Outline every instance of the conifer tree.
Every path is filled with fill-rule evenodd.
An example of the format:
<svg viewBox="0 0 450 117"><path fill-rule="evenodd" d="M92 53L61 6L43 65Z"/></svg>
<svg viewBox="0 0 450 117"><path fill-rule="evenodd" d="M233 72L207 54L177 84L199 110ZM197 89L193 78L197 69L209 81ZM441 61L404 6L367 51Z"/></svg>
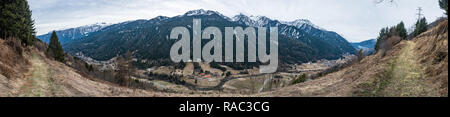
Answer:
<svg viewBox="0 0 450 117"><path fill-rule="evenodd" d="M47 50L48 53L53 57L54 57L55 60L62 62L64 62L65 54L62 47L59 42L59 40L57 36L55 31L53 31L51 36L49 46Z"/></svg>
<svg viewBox="0 0 450 117"><path fill-rule="evenodd" d="M389 29L387 26L386 28L382 28L380 31L379 36L377 38L377 42L375 46L375 50L378 51L380 49L381 43L385 41L389 36Z"/></svg>
<svg viewBox="0 0 450 117"><path fill-rule="evenodd" d="M407 31L403 22L403 21L399 23L396 27L396 29L395 29L398 34L402 39L406 39L407 35L408 35L407 32Z"/></svg>
<svg viewBox="0 0 450 117"><path fill-rule="evenodd" d="M415 35L413 36L417 36L424 32L428 29L428 24L426 20L426 18L422 17L424 18L422 18L417 21L415 25L415 29L413 33Z"/></svg>
<svg viewBox="0 0 450 117"><path fill-rule="evenodd" d="M10 37L14 37L22 40L23 43L27 45L33 45L35 40L35 34L34 21L31 17L32 13L26 0L2 0L0 4L0 37L5 38Z"/></svg>

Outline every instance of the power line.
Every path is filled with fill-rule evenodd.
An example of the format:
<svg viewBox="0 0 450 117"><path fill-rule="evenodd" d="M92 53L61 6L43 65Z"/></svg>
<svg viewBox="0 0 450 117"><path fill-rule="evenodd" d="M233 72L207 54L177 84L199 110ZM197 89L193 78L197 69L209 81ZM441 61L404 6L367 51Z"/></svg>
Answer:
<svg viewBox="0 0 450 117"><path fill-rule="evenodd" d="M421 19L423 15L422 11L423 11L422 7L418 7L417 11L418 9L418 13L415 15L418 15L418 20L420 20Z"/></svg>

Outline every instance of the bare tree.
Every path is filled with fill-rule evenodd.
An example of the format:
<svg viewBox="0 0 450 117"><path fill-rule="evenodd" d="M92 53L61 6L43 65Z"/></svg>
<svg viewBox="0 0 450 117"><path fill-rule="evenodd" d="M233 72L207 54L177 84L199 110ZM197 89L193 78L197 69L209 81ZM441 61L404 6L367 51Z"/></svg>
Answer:
<svg viewBox="0 0 450 117"><path fill-rule="evenodd" d="M402 40L401 37L400 37L396 35L394 36L393 36L389 38L383 42L382 41L381 48L382 56L385 56L387 51L389 50L398 43Z"/></svg>
<svg viewBox="0 0 450 117"><path fill-rule="evenodd" d="M128 76L127 73L128 73L126 69L126 63L123 57L121 55L118 59L117 66L117 71L115 77L116 82L120 84L120 85L124 85L128 84L125 82L127 81L126 78Z"/></svg>
<svg viewBox="0 0 450 117"><path fill-rule="evenodd" d="M130 84L131 76L134 71L134 68L132 64L132 57L131 52L127 51L125 55L125 57L120 56L118 59L117 65L118 69L116 75L116 82L117 82L122 85L127 86L131 85Z"/></svg>
<svg viewBox="0 0 450 117"><path fill-rule="evenodd" d="M251 77L250 80L250 87L251 85L250 89L252 94L254 94L256 89L255 86L256 88L256 83L255 79L257 78Z"/></svg>
<svg viewBox="0 0 450 117"><path fill-rule="evenodd" d="M363 49L360 49L358 52L357 58L359 62L360 61L364 58L364 53Z"/></svg>
<svg viewBox="0 0 450 117"><path fill-rule="evenodd" d="M135 69L133 65L133 60L132 55L130 51L127 51L125 55L126 64L126 68L128 72L128 78L131 78L131 76L135 71Z"/></svg>

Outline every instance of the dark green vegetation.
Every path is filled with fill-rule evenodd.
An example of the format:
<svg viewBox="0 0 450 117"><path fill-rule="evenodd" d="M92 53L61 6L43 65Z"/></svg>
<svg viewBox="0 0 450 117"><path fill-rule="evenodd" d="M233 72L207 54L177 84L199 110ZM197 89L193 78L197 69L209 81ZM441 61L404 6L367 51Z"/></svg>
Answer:
<svg viewBox="0 0 450 117"><path fill-rule="evenodd" d="M395 26L391 27L382 28L377 38L377 42L375 46L375 50L377 51L382 50L389 50L390 48L391 47L400 41L406 39L408 35L403 22L401 22ZM396 38L393 38L394 37Z"/></svg>
<svg viewBox="0 0 450 117"><path fill-rule="evenodd" d="M303 74L299 76L292 82L292 84L296 84L304 82L307 80L306 74Z"/></svg>
<svg viewBox="0 0 450 117"><path fill-rule="evenodd" d="M8 38L9 37L13 37L19 39L21 39L22 43L26 44L27 45L33 45L35 40L35 35L34 20L32 20L31 16L32 14L28 4L26 0L2 0L0 3L0 37L4 39Z"/></svg>
<svg viewBox="0 0 450 117"><path fill-rule="evenodd" d="M47 51L47 53L51 56L56 60L62 62L64 62L65 58L65 54L62 47L59 42L58 36L56 35L55 31L53 31Z"/></svg>
<svg viewBox="0 0 450 117"><path fill-rule="evenodd" d="M93 58L97 60L108 60L118 55L122 55L128 50L132 52L133 56L137 58L136 67L142 68L146 68L154 66L171 65L177 65L170 60L169 51L172 45L177 40L170 40L168 36L173 28L180 26L187 27L192 33L192 22L194 18L202 19L202 30L206 27L213 26L217 27L224 31L224 27L250 27L237 21L233 21L224 17L217 13L209 15L183 15L170 18L161 16L150 20L139 20L121 23L106 27L101 30L92 33L80 40L76 40L62 46L67 52L72 54L81 52L85 55ZM317 29L311 30L307 32L297 27L281 24L276 20L270 20L265 26L278 26L280 34L279 37L279 52L280 63L301 63L323 59L339 59L343 54L348 53L355 54L356 50L343 38L336 33ZM262 63L220 63L236 69L247 69ZM282 35L281 32L298 32L297 37L286 35ZM208 40L202 40L202 44L206 44ZM244 45L247 46L247 40ZM138 61L140 60L148 60L146 61Z"/></svg>
<svg viewBox="0 0 450 117"><path fill-rule="evenodd" d="M426 20L426 18L421 18L421 19L417 21L415 25L415 29L413 33L413 35L414 37L419 35L427 30L428 26L428 24Z"/></svg>
<svg viewBox="0 0 450 117"><path fill-rule="evenodd" d="M399 37L400 36L402 39L406 39L408 35L407 32L407 31L403 22L404 21L400 22L395 28L395 31Z"/></svg>

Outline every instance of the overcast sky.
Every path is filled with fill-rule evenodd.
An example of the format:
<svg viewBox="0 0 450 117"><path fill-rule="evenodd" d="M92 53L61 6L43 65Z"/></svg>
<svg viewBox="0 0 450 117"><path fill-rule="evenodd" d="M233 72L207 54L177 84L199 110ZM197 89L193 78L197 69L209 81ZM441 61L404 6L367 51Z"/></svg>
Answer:
<svg viewBox="0 0 450 117"><path fill-rule="evenodd" d="M438 0L397 0L393 3L375 4L375 0L29 0L38 34L44 34L54 30L64 29L102 22L113 23L139 19L150 19L159 16L172 16L181 15L190 10L201 9L217 11L227 16L231 17L240 13L248 15L260 15L283 21L292 21L296 19L307 19L318 26L338 33L351 42L357 42L377 37L379 30L383 27L395 25L403 20L408 28L412 26L417 18L417 7L421 7L429 23L444 15L438 4Z"/></svg>

